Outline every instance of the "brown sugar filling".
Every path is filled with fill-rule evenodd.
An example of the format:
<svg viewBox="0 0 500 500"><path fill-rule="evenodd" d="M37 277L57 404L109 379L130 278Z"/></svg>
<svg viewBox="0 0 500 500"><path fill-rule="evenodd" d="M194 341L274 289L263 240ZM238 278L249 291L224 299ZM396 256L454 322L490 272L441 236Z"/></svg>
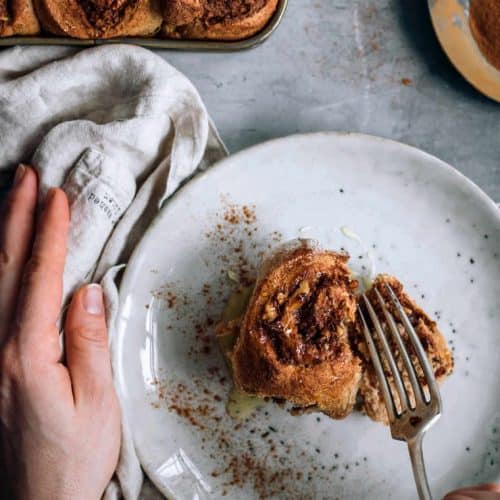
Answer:
<svg viewBox="0 0 500 500"><path fill-rule="evenodd" d="M221 23L225 21L242 18L251 15L264 7L268 0L206 0L204 7L204 11L203 18L204 22L210 25Z"/></svg>
<svg viewBox="0 0 500 500"><path fill-rule="evenodd" d="M285 289L278 290L263 306L258 324L259 337L263 343L270 342L279 360L286 364L300 364L311 365L341 356L345 346L343 319L352 301L351 287L356 287L357 283L349 281L348 276L332 276L324 274L319 275L311 268L294 280L294 284L288 293Z"/></svg>
<svg viewBox="0 0 500 500"><path fill-rule="evenodd" d="M134 10L139 0L78 0L83 9L90 24L101 32L118 25L123 19L128 8Z"/></svg>
<svg viewBox="0 0 500 500"><path fill-rule="evenodd" d="M500 70L500 0L470 0L469 21L471 32L478 46L485 57L493 66Z"/></svg>

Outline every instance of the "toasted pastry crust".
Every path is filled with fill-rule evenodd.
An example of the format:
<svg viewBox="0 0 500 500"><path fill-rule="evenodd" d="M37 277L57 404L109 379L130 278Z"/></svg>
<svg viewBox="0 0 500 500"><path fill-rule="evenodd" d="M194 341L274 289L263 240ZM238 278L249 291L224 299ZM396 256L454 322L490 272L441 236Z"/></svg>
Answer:
<svg viewBox="0 0 500 500"><path fill-rule="evenodd" d="M0 0L0 37L6 37L16 35L33 35L39 33L40 29L39 23L35 14L33 4L31 0Z"/></svg>
<svg viewBox="0 0 500 500"><path fill-rule="evenodd" d="M346 264L348 256L328 251L316 251L304 246L286 253L276 260L256 286L240 328L240 334L231 357L235 385L241 390L256 396L284 399L304 409L313 409L324 412L333 418L343 418L352 411L361 375L361 362L352 352L348 337L348 325L355 320L356 304L354 293L357 283L351 280Z"/></svg>
<svg viewBox="0 0 500 500"><path fill-rule="evenodd" d="M160 27L162 19L158 0L35 0L36 10L43 27L48 31L54 34L68 36L81 39L110 38L124 36L148 36L157 32Z"/></svg>
<svg viewBox="0 0 500 500"><path fill-rule="evenodd" d="M250 37L264 28L277 8L278 0L171 0L164 5L164 22L162 30L162 35L169 38L200 39L238 40Z"/></svg>

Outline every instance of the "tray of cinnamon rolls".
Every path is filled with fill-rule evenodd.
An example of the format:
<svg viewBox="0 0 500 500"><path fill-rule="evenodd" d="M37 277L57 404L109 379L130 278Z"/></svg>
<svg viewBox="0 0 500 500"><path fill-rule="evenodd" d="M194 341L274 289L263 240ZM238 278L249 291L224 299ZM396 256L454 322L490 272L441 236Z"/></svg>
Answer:
<svg viewBox="0 0 500 500"><path fill-rule="evenodd" d="M278 26L285 12L288 0L0 0L0 46L23 45L96 45L106 43L131 43L152 48L168 48L194 50L239 50L249 48L263 42Z"/></svg>

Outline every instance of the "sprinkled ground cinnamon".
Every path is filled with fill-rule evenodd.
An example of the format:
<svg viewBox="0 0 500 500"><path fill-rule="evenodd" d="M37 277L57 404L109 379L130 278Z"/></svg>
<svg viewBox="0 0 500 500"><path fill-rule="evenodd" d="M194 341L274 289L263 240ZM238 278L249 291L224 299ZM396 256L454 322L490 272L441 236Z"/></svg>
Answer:
<svg viewBox="0 0 500 500"><path fill-rule="evenodd" d="M500 71L500 0L470 0L469 17L469 23L472 35L485 58Z"/></svg>
<svg viewBox="0 0 500 500"><path fill-rule="evenodd" d="M210 482L216 496L226 496L230 498L238 498L241 490L250 487L259 499L278 498L298 498L305 500L317 498L314 482L318 481L326 484L335 479L341 480L345 477L339 475L342 469L349 469L349 465L360 466L362 458L349 464L342 463L338 454L334 456L324 455L321 449L309 442L299 444L291 440L285 429L268 425L268 412L261 408L261 417L238 422L227 415L224 408L224 401L219 394L219 388L214 391L212 382L218 380L214 373L203 380L195 377L184 383L166 379L151 381L152 386L156 386L158 399L151 403L154 408L165 407L180 418L180 425L187 425L197 434L200 448L196 453L201 453L212 458L213 468L207 472L211 478Z"/></svg>
<svg viewBox="0 0 500 500"><path fill-rule="evenodd" d="M338 454L330 455L323 452L317 444L296 437L282 422L282 416L278 421L267 408L262 408L250 419L236 420L227 414L226 403L231 386L231 379L215 339L214 328L222 313L229 295L237 287L253 283L262 254L282 241L283 235L278 231L258 228L256 209L250 205L239 206L224 198L220 211L214 215L214 223L204 236L211 273L192 290L184 282L170 281L151 293L156 300L152 304L153 310L167 311L168 322L164 335L181 335L185 340L186 351L177 354L187 366L186 373L168 373L168 366L159 368L156 379L150 382L155 389L150 405L158 411L167 411L177 419L177 425L187 429L196 436L197 448L184 450L197 466L209 459L210 466L203 472L216 497L240 498L244 492L255 491L255 498L299 498L304 500L318 498L318 484L328 488L332 481L340 484L345 478L344 464ZM357 462L351 462L352 468L363 462L359 456Z"/></svg>
<svg viewBox="0 0 500 500"><path fill-rule="evenodd" d="M256 220L256 216L254 211L254 207L246 205L242 206L234 205L229 205L226 209L224 213L224 221L234 225L238 224L242 222L249 225L254 223ZM223 226L219 223L218 227L220 228Z"/></svg>

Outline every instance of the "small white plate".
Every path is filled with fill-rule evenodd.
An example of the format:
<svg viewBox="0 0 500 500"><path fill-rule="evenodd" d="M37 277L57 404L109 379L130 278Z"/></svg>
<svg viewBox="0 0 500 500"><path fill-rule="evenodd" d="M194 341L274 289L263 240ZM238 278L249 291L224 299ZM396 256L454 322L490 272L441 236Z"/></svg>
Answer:
<svg viewBox="0 0 500 500"><path fill-rule="evenodd" d="M357 413L339 422L318 414L294 417L271 402L241 424L226 415L224 405L230 386L228 373L213 338L213 321L217 321L243 267L256 268L261 251L298 236L314 238L329 248L349 250L354 268L365 266L367 248L374 254L377 272L389 272L400 278L410 293L438 323L455 354L456 370L442 387L444 414L423 442L429 478L436 498L460 484L500 480L500 231L500 215L496 206L480 189L442 161L400 143L363 135L323 133L294 136L262 144L230 157L188 183L169 201L144 237L129 264L122 283L116 355L118 385L139 457L146 473L164 493L179 499L226 498L416 498L406 446L391 439L388 429ZM361 236L366 248L342 234L345 225Z"/></svg>

